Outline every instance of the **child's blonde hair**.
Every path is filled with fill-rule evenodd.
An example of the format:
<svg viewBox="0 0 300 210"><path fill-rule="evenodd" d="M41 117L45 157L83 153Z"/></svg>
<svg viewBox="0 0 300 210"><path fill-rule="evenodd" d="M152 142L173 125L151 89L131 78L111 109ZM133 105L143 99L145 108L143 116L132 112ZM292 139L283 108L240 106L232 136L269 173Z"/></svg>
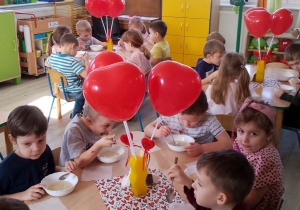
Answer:
<svg viewBox="0 0 300 210"><path fill-rule="evenodd" d="M140 28L142 28L141 33L144 34L148 31L147 30L141 18L137 16L133 17L129 20L129 27L133 25L135 25L139 27Z"/></svg>
<svg viewBox="0 0 300 210"><path fill-rule="evenodd" d="M225 51L225 47L223 43L215 39L211 40L210 40L206 42L203 49L204 57L204 58L208 58L207 57L208 54L213 55L216 53L218 53L223 54Z"/></svg>
<svg viewBox="0 0 300 210"><path fill-rule="evenodd" d="M285 50L284 53L284 58L287 62L291 61L295 61L300 60L300 43L294 43L290 44Z"/></svg>
<svg viewBox="0 0 300 210"><path fill-rule="evenodd" d="M226 41L224 37L218 32L214 31L215 32L212 32L208 35L206 40L208 41L211 40L217 40L224 44L225 46Z"/></svg>
<svg viewBox="0 0 300 210"><path fill-rule="evenodd" d="M85 102L83 112L83 117L89 117L92 121L96 120L97 116L98 117L102 115L99 113L94 109L92 107L86 100Z"/></svg>
<svg viewBox="0 0 300 210"><path fill-rule="evenodd" d="M138 48L140 48L144 54L147 59L149 60L151 55L149 50L143 45L144 42L143 37L140 31L136 29L130 29L124 33L122 37L123 42L130 43L133 47Z"/></svg>
<svg viewBox="0 0 300 210"><path fill-rule="evenodd" d="M60 45L60 40L63 35L67 33L71 33L71 29L67 26L61 25L55 28L48 38L47 51L46 49L47 55L48 56L50 56L52 53L52 47L55 43L56 44Z"/></svg>
<svg viewBox="0 0 300 210"><path fill-rule="evenodd" d="M227 96L228 87L230 82L232 82L236 79L238 80L237 83L236 94L235 99L236 103L241 104L245 101L246 98L250 96L250 92L249 87L250 79L249 75L245 66L246 61L244 57L237 53L232 52L225 54L223 58L218 71L218 75L212 85L211 97L213 101L217 104L221 104L225 105L225 100Z"/></svg>
<svg viewBox="0 0 300 210"><path fill-rule="evenodd" d="M79 20L76 24L76 31L79 32L91 32L92 30L91 24L86 20Z"/></svg>

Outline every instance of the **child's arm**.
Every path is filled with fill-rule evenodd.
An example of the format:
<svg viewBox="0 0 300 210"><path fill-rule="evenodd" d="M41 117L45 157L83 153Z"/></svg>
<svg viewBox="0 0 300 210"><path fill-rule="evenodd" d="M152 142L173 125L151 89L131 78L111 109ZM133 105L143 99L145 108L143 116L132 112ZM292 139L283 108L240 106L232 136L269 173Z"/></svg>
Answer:
<svg viewBox="0 0 300 210"><path fill-rule="evenodd" d="M72 172L76 171L77 167L77 164L73 161L68 161L65 163L65 167L56 166L55 168L55 172Z"/></svg>
<svg viewBox="0 0 300 210"><path fill-rule="evenodd" d="M45 66L50 67L51 67L47 61L46 59L45 64Z"/></svg>
<svg viewBox="0 0 300 210"><path fill-rule="evenodd" d="M150 59L151 63L151 64L153 67L160 62L164 61L163 60L162 58L153 58L152 55Z"/></svg>
<svg viewBox="0 0 300 210"><path fill-rule="evenodd" d="M4 197L12 198L17 199L23 201L32 200L36 200L41 198L45 193L45 191L41 188L46 187L46 186L42 184L39 184L32 186L25 191L17 193L4 195Z"/></svg>
<svg viewBox="0 0 300 210"><path fill-rule="evenodd" d="M151 53L150 62L151 60L151 65L154 66L160 62L161 62L163 61L162 57L163 59L163 51L160 47L156 46L157 47L153 47L150 52Z"/></svg>
<svg viewBox="0 0 300 210"><path fill-rule="evenodd" d="M171 132L171 128L167 126L161 126L160 123L157 127L157 130L155 131L154 138L158 138L167 137ZM145 135L151 137L156 125L157 121L156 119L155 121L154 121L146 126L144 131Z"/></svg>
<svg viewBox="0 0 300 210"><path fill-rule="evenodd" d="M97 39L93 37L92 38L92 44L98 45L102 45L103 47L107 47L107 43L106 42L102 42Z"/></svg>
<svg viewBox="0 0 300 210"><path fill-rule="evenodd" d="M114 133L113 135L108 135L104 137L103 137L94 144L91 148L84 152L78 157L74 158L75 163L80 167L84 167L86 166L94 160L100 151L103 147L111 147L113 143L114 145L116 142Z"/></svg>
<svg viewBox="0 0 300 210"><path fill-rule="evenodd" d="M150 39L144 38L144 44L145 42L147 47L150 51L153 47L154 45L154 43L149 40Z"/></svg>
<svg viewBox="0 0 300 210"><path fill-rule="evenodd" d="M289 95L289 94L284 92L282 89L278 89L275 94L282 100L284 100L290 102L296 106L300 106L300 96L299 92L300 88L297 92L295 96Z"/></svg>
<svg viewBox="0 0 300 210"><path fill-rule="evenodd" d="M89 65L89 57L87 53L82 57L82 58L84 62L85 66L85 69L79 74L82 78L86 78Z"/></svg>
<svg viewBox="0 0 300 210"><path fill-rule="evenodd" d="M202 84L202 86L206 84L210 84L211 83L213 79L217 77L218 71L216 71L214 72L205 78L201 80Z"/></svg>
<svg viewBox="0 0 300 210"><path fill-rule="evenodd" d="M167 174L169 179L171 180L174 179L174 181L185 186L189 188L191 188L193 182L183 171L179 165L175 164L169 169L169 170Z"/></svg>
<svg viewBox="0 0 300 210"><path fill-rule="evenodd" d="M257 205L266 193L268 188L266 185L265 187L254 189L252 189L245 199L244 201L248 207L252 209L253 208Z"/></svg>

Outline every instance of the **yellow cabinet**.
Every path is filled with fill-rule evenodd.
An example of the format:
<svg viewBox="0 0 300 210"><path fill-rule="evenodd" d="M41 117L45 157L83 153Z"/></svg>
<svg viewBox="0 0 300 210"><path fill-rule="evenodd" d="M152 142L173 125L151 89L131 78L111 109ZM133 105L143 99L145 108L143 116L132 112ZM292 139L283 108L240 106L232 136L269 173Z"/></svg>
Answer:
<svg viewBox="0 0 300 210"><path fill-rule="evenodd" d="M162 20L166 23L168 28L167 32L168 34L184 36L185 24L185 18L166 17L163 17Z"/></svg>
<svg viewBox="0 0 300 210"><path fill-rule="evenodd" d="M170 56L173 62L174 61L181 63L184 63L184 58L183 54L173 53L171 51Z"/></svg>
<svg viewBox="0 0 300 210"><path fill-rule="evenodd" d="M185 17L185 0L163 0L162 3L162 12L163 16L178 17Z"/></svg>
<svg viewBox="0 0 300 210"><path fill-rule="evenodd" d="M183 53L184 37L182 36L176 36L170 35L166 35L165 39L166 39L169 44L169 46L173 46L171 47L170 48L170 52L179 53Z"/></svg>
<svg viewBox="0 0 300 210"><path fill-rule="evenodd" d="M185 36L198 37L207 37L209 33L209 20L205 19L194 19L186 18L185 21Z"/></svg>
<svg viewBox="0 0 300 210"><path fill-rule="evenodd" d="M186 13L185 17L192 18L197 18L210 19L211 5L213 0L186 0Z"/></svg>
<svg viewBox="0 0 300 210"><path fill-rule="evenodd" d="M183 63L186 65L190 66L195 67L197 63L198 58L199 60L199 54L198 56L196 55L184 55Z"/></svg>
<svg viewBox="0 0 300 210"><path fill-rule="evenodd" d="M203 56L203 48L206 42L206 38L201 38L189 37L185 37L184 50L184 54L196 55L200 55Z"/></svg>

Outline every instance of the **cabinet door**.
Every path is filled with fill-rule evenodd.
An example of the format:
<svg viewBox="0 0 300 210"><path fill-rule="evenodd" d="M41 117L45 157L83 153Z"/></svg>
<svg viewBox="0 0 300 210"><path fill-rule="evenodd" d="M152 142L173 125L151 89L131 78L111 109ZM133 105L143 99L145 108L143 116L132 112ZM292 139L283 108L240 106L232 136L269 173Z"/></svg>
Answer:
<svg viewBox="0 0 300 210"><path fill-rule="evenodd" d="M211 7L211 1L213 0L186 0L186 17L191 18L197 18L210 19Z"/></svg>
<svg viewBox="0 0 300 210"><path fill-rule="evenodd" d="M162 16L181 17L185 17L185 0L162 0Z"/></svg>
<svg viewBox="0 0 300 210"><path fill-rule="evenodd" d="M182 36L177 36L167 35L166 34L165 39L168 41L170 49L170 52L175 53L183 53L184 37Z"/></svg>
<svg viewBox="0 0 300 210"><path fill-rule="evenodd" d="M14 18L14 13L12 12L9 12L5 13L0 13L0 28L5 29L5 33L4 31L0 33L0 64L1 66L0 81L6 80L20 76L19 58L18 53L17 47L16 32L16 26Z"/></svg>
<svg viewBox="0 0 300 210"><path fill-rule="evenodd" d="M177 61L175 62L183 63L184 58L183 60L183 54L175 53L170 53L170 58L171 56L172 61Z"/></svg>
<svg viewBox="0 0 300 210"><path fill-rule="evenodd" d="M209 20L205 19L194 19L186 18L185 21L185 36L200 37L207 37L209 33Z"/></svg>
<svg viewBox="0 0 300 210"><path fill-rule="evenodd" d="M184 54L196 55L200 55L203 56L203 49L204 45L206 42L206 38L201 38L189 37L185 37L184 44Z"/></svg>
<svg viewBox="0 0 300 210"><path fill-rule="evenodd" d="M167 17L163 17L162 20L166 23L167 27L167 34L171 35L175 35L184 36L185 18Z"/></svg>
<svg viewBox="0 0 300 210"><path fill-rule="evenodd" d="M204 57L200 55L184 55L184 61L183 63L188 66L193 67L195 67L199 58L200 58Z"/></svg>

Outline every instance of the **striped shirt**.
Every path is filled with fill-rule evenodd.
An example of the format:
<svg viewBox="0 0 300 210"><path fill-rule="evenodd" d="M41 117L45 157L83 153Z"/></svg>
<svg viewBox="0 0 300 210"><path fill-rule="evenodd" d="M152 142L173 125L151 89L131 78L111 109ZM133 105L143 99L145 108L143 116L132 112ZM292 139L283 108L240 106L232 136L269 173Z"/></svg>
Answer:
<svg viewBox="0 0 300 210"><path fill-rule="evenodd" d="M225 131L224 129L218 120L214 115L209 112L206 112L206 115L202 116L200 120L196 126L192 128L187 128L182 124L181 124L179 120L178 115L170 116L171 117L162 116L162 120L167 126L172 127L172 134L179 134L180 129L185 135L186 135L190 136L194 138L196 143L201 144L209 143L213 142L214 138L218 136L220 134Z"/></svg>
<svg viewBox="0 0 300 210"><path fill-rule="evenodd" d="M55 52L50 55L47 59L47 63L50 65L53 70L56 70L61 73L66 77L68 84L67 88L66 86L65 88L66 92L78 92L82 91L82 80L78 77L79 75L85 68L79 64L79 62L73 57L68 54L62 54L59 52ZM61 89L61 85L58 85L60 89Z"/></svg>

